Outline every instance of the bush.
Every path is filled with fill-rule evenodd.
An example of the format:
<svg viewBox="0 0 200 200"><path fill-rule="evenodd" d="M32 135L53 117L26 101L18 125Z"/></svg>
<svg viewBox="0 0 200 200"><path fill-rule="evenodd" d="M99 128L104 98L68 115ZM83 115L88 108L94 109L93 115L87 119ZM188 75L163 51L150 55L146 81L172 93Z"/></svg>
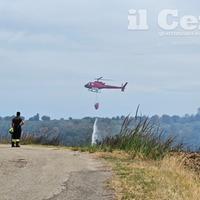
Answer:
<svg viewBox="0 0 200 200"><path fill-rule="evenodd" d="M124 121L119 135L104 138L98 145L100 148L105 149L109 147L109 149L114 149L123 150L135 156L139 156L145 158L155 159L160 159L164 157L167 153L175 148L174 144L175 138L170 136L164 137L163 131L158 125L153 122L147 117L138 117L138 109L135 117L127 116Z"/></svg>

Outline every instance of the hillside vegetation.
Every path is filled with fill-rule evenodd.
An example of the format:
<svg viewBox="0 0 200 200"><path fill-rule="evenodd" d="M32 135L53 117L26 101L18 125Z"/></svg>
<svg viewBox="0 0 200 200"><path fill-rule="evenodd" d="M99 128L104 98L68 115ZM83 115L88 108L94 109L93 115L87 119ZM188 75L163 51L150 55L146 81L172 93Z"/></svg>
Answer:
<svg viewBox="0 0 200 200"><path fill-rule="evenodd" d="M36 143L49 144L61 145L70 146L83 146L91 144L91 138L93 126L95 118L88 117L81 119L74 119L70 118L68 119L52 120L47 116L43 116L41 118L38 114L25 121L27 122L24 127L24 137L28 138L32 137L37 138ZM165 115L161 116L156 115L151 117L150 120L154 123L159 123L161 128L163 129L163 134L167 136L171 135L176 137L177 143L183 143L185 149L189 149L195 151L199 150L200 144L200 110L198 110L197 114L191 115L186 115L182 117L176 115L172 116ZM98 127L100 138L101 140L107 136L113 136L119 133L123 122L126 117L122 116L121 117L105 118L99 118L98 123ZM8 129L10 126L12 117L0 117L0 142L7 141L10 139L10 135L8 133ZM144 115L143 118L147 118Z"/></svg>

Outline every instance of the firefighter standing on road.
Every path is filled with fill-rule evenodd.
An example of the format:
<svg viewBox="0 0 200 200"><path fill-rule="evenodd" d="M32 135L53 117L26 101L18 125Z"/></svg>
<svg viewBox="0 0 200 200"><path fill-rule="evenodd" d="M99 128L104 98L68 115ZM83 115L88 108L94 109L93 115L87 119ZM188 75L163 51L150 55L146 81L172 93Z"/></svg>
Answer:
<svg viewBox="0 0 200 200"><path fill-rule="evenodd" d="M21 113L19 112L18 111L15 118L13 118L12 123L13 132L12 135L12 147L15 147L16 144L16 147L20 147L20 140L22 131L22 127L24 124L24 122L22 118L20 117Z"/></svg>

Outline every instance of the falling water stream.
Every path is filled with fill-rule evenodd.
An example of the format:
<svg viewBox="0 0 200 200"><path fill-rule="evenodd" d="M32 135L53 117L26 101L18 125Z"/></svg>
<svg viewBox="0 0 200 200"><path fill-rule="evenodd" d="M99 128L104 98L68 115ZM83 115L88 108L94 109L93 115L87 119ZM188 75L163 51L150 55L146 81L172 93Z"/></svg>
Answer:
<svg viewBox="0 0 200 200"><path fill-rule="evenodd" d="M98 136L98 130L97 126L98 118L96 118L94 124L93 128L92 141L92 145L96 145L97 144Z"/></svg>

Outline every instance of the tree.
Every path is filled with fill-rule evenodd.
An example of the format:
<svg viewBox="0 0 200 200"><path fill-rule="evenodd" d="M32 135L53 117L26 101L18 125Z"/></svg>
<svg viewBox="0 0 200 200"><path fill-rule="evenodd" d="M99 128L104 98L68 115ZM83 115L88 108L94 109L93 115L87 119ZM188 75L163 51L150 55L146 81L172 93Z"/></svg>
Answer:
<svg viewBox="0 0 200 200"><path fill-rule="evenodd" d="M3 118L5 121L10 121L16 116L7 116Z"/></svg>
<svg viewBox="0 0 200 200"><path fill-rule="evenodd" d="M50 121L52 119L48 116L42 116L41 120L42 118L42 121Z"/></svg>
<svg viewBox="0 0 200 200"><path fill-rule="evenodd" d="M173 123L177 123L181 121L180 120L181 118L177 115L173 115L171 118Z"/></svg>
<svg viewBox="0 0 200 200"><path fill-rule="evenodd" d="M172 121L170 116L165 114L165 116L164 114L161 118L161 121L164 123L170 124Z"/></svg>
<svg viewBox="0 0 200 200"><path fill-rule="evenodd" d="M158 123L160 119L161 118L157 115L155 115L151 117L151 121L154 123Z"/></svg>
<svg viewBox="0 0 200 200"><path fill-rule="evenodd" d="M197 113L197 115L200 115L200 108L198 108Z"/></svg>
<svg viewBox="0 0 200 200"><path fill-rule="evenodd" d="M37 113L36 115L30 118L29 117L29 121L40 121L40 115Z"/></svg>

